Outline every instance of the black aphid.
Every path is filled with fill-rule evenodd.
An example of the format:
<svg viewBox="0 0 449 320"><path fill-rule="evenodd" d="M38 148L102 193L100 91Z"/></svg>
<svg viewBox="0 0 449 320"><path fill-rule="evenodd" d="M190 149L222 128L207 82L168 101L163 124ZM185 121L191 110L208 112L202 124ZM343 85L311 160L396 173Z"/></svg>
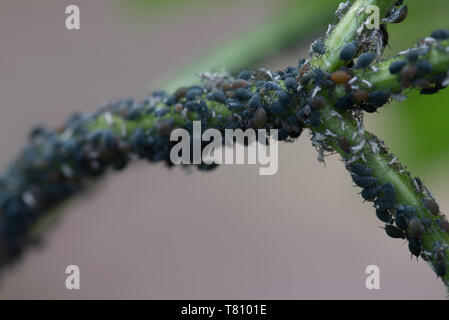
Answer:
<svg viewBox="0 0 449 320"><path fill-rule="evenodd" d="M408 8L406 4L405 6L403 6L398 10L396 12L394 16L390 22L393 23L399 23L403 21L404 21L408 14Z"/></svg>
<svg viewBox="0 0 449 320"><path fill-rule="evenodd" d="M247 89L243 88L239 88L234 91L235 98L236 98L241 101L246 101L250 99L252 95L251 91Z"/></svg>
<svg viewBox="0 0 449 320"><path fill-rule="evenodd" d="M375 185L375 186L368 188L364 188L361 193L361 196L367 201L374 201L374 200L380 191L381 190L381 186L379 185Z"/></svg>
<svg viewBox="0 0 449 320"><path fill-rule="evenodd" d="M212 100L222 103L224 103L226 99L226 97L223 91L221 90L214 90L211 95Z"/></svg>
<svg viewBox="0 0 449 320"><path fill-rule="evenodd" d="M320 115L318 110L317 109L313 109L309 118L308 121L310 125L310 126L314 127L318 127L320 123Z"/></svg>
<svg viewBox="0 0 449 320"><path fill-rule="evenodd" d="M372 175L373 170L363 165L358 163L353 163L349 168L349 170L357 176L368 176Z"/></svg>
<svg viewBox="0 0 449 320"><path fill-rule="evenodd" d="M394 187L390 182L388 182L382 185L382 190L384 197L382 197L386 200L388 200L394 202L396 201L396 196L395 192Z"/></svg>
<svg viewBox="0 0 449 320"><path fill-rule="evenodd" d="M432 37L438 40L444 40L449 39L449 30L441 29L439 30L434 30L436 31L432 32L431 37Z"/></svg>
<svg viewBox="0 0 449 320"><path fill-rule="evenodd" d="M195 87L188 90L185 96L187 100L192 100L202 95L202 90L198 88Z"/></svg>
<svg viewBox="0 0 449 320"><path fill-rule="evenodd" d="M388 45L389 41L389 36L386 24L380 24L379 30L381 34L382 39L382 43L385 48Z"/></svg>
<svg viewBox="0 0 449 320"><path fill-rule="evenodd" d="M378 184L379 180L377 178L369 176L363 176L359 177L355 176L357 177L353 177L353 180L356 185L362 188L368 188Z"/></svg>
<svg viewBox="0 0 449 320"><path fill-rule="evenodd" d="M319 40L317 40L312 43L312 50L316 53L321 55L326 53L324 52L326 52L324 44Z"/></svg>
<svg viewBox="0 0 449 320"><path fill-rule="evenodd" d="M412 218L408 224L408 228L409 234L413 237L417 239L421 239L424 232L424 227L419 218Z"/></svg>
<svg viewBox="0 0 449 320"><path fill-rule="evenodd" d="M376 214L377 218L383 222L390 223L392 222L392 217L390 213L388 211L384 210L376 209Z"/></svg>
<svg viewBox="0 0 449 320"><path fill-rule="evenodd" d="M256 109L260 107L262 107L260 96L259 94L255 93L248 102L248 106L254 109Z"/></svg>
<svg viewBox="0 0 449 320"><path fill-rule="evenodd" d="M406 59L410 62L412 63L417 61L419 57L419 53L418 49L411 49L407 52L406 57Z"/></svg>
<svg viewBox="0 0 449 320"><path fill-rule="evenodd" d="M405 68L406 62L403 60L399 60L391 63L389 67L389 70L391 74L399 74L403 68L404 66Z"/></svg>
<svg viewBox="0 0 449 320"><path fill-rule="evenodd" d="M418 69L418 75L421 76L425 75L431 72L432 70L432 66L427 60L423 59L421 59L416 65Z"/></svg>
<svg viewBox="0 0 449 320"><path fill-rule="evenodd" d="M386 224L385 226L385 230L388 236L389 236L392 238L404 238L404 235L402 231L396 227L390 224Z"/></svg>
<svg viewBox="0 0 449 320"><path fill-rule="evenodd" d="M445 262L443 261L439 261L434 264L434 269L437 276L438 277L442 278L444 277L446 273L446 269Z"/></svg>
<svg viewBox="0 0 449 320"><path fill-rule="evenodd" d="M395 224L400 230L404 231L407 229L408 225L407 219L405 215L403 214L396 214L394 219L395 223Z"/></svg>
<svg viewBox="0 0 449 320"><path fill-rule="evenodd" d="M287 111L282 105L280 102L274 101L276 102L272 102L269 106L269 109L273 114L278 115L282 115L287 113Z"/></svg>
<svg viewBox="0 0 449 320"><path fill-rule="evenodd" d="M250 79L252 74L251 73L251 72L247 70L243 70L245 71L240 72L237 77L237 79L249 80Z"/></svg>
<svg viewBox="0 0 449 320"><path fill-rule="evenodd" d="M279 90L277 93L279 102L284 106L289 104L290 102L291 104L292 99L291 95L286 91L282 90Z"/></svg>
<svg viewBox="0 0 449 320"><path fill-rule="evenodd" d="M350 95L346 95L337 99L336 103L335 101L335 106L338 110L342 111L347 110L353 108L354 104L353 97Z"/></svg>
<svg viewBox="0 0 449 320"><path fill-rule="evenodd" d="M354 68L357 69L359 69L367 67L373 62L376 56L374 53L368 52L367 53L363 53L358 59L356 64Z"/></svg>
<svg viewBox="0 0 449 320"><path fill-rule="evenodd" d="M381 107L382 106L388 102L389 97L387 93L381 90L376 90L372 92L371 92L368 100L369 104L377 108Z"/></svg>
<svg viewBox="0 0 449 320"><path fill-rule="evenodd" d="M421 253L421 250L422 244L420 240L413 237L410 237L409 240L408 248L412 255L419 257Z"/></svg>
<svg viewBox="0 0 449 320"><path fill-rule="evenodd" d="M438 203L433 199L432 199L429 198L424 200L425 207L434 215L438 215L440 211Z"/></svg>
<svg viewBox="0 0 449 320"><path fill-rule="evenodd" d="M355 44L351 43L343 48L340 53L340 59L346 61L348 61L353 60L357 52L357 48Z"/></svg>
<svg viewBox="0 0 449 320"><path fill-rule="evenodd" d="M265 88L268 90L279 90L280 88L276 83L271 81L267 81L265 85Z"/></svg>
<svg viewBox="0 0 449 320"><path fill-rule="evenodd" d="M295 91L295 93L298 86L297 82L294 78L290 77L289 77L285 79L284 83L285 87L289 90Z"/></svg>
<svg viewBox="0 0 449 320"><path fill-rule="evenodd" d="M326 103L325 99L321 96L317 95L315 97L311 98L309 102L311 107L314 109L320 109L324 107Z"/></svg>
<svg viewBox="0 0 449 320"><path fill-rule="evenodd" d="M361 105L360 108L366 112L371 113L373 113L377 111L377 108L371 104L367 103L365 103Z"/></svg>

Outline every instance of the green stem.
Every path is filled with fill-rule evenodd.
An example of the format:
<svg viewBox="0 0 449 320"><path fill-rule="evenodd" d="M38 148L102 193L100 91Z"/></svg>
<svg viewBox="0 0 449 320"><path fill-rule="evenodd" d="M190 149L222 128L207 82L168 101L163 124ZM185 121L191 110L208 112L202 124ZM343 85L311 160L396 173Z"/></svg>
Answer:
<svg viewBox="0 0 449 320"><path fill-rule="evenodd" d="M372 5L379 7L380 18L385 17L397 1L398 0L357 0L354 3L335 27L326 40L325 44L326 54L314 57L311 61L311 65L323 68L330 72L334 71L345 65L344 61L340 60L340 52L343 47L360 37L362 34L358 35L358 30L369 16L365 10ZM366 34L366 27L363 33Z"/></svg>
<svg viewBox="0 0 449 320"><path fill-rule="evenodd" d="M427 261L434 271L442 259L435 254L439 249L444 252L444 266L447 270L449 266L449 235L440 226L440 221L446 221L446 217L439 213L434 216L424 205L424 200L433 196L426 193L426 189L416 189L414 181L401 163L396 159L376 136L364 130L362 118L358 122L351 114L340 114L332 107L328 105L320 111L321 123L319 127L312 130L312 140L315 146L322 150L336 150L341 156L346 165L356 162L364 165L373 171L373 176L377 178L381 184L388 183L393 185L396 196L396 205L408 205L416 209L416 216L423 221L429 221L422 237L422 250L421 257ZM342 67L344 63L339 58L339 53L343 47L355 40L358 36L357 31L367 18L364 14L356 15L369 5L377 5L380 9L383 18L397 1L386 0L382 1L362 0L357 0L329 36L325 43L327 54L312 58L310 62L312 68L320 68L332 72ZM361 79L369 80L374 86L369 89L381 88L396 91L401 90L402 82L388 71L391 60L376 65L378 71L369 71L363 70L356 73ZM433 73L444 71L449 68L449 55L446 48L441 48L442 44L429 51L427 58L434 67ZM363 146L359 149L352 149L350 154L343 150L339 142L344 137L352 147ZM441 278L449 291L449 274L448 272ZM391 213L397 213L393 209ZM330 104L331 99L327 98Z"/></svg>

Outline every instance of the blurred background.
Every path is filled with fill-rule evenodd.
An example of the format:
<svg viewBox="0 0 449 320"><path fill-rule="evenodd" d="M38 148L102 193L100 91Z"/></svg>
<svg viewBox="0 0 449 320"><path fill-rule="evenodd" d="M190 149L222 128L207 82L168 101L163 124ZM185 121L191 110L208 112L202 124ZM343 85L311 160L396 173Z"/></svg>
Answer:
<svg viewBox="0 0 449 320"><path fill-rule="evenodd" d="M0 283L0 299L22 298L65 299L118 298L169 299L444 299L446 295L443 285L423 261L411 260L405 241L387 238L371 206L362 201L337 156L326 157L326 166L319 164L306 133L295 143L280 145L279 170L275 176L258 176L258 166L223 166L210 173L191 172L138 162L121 173L110 174L90 192L67 203L59 221L47 234L41 246L31 251L13 268L3 274ZM195 73L226 68L233 73L244 68L264 67L277 69L296 64L299 58L307 56L308 42L324 34L339 2L327 0L230 0L226 1L186 0L169 1L155 0L44 0L38 1L17 0L0 2L0 167L6 167L23 146L30 127L41 122L56 127L75 111L93 112L102 101L131 96L140 98L152 90L196 82ZM368 128L378 134L404 163L430 187L443 209L449 207L449 107L449 89L435 95L422 97L415 95L403 103L393 105L368 118ZM408 47L437 28L448 27L449 2L445 0L409 0L409 17L401 24L389 26L390 46L384 54L387 58ZM65 30L65 7L70 4L78 5L81 12L81 30ZM80 266L81 290L65 289L65 267L71 264ZM380 267L380 290L367 290L365 268L372 263Z"/></svg>

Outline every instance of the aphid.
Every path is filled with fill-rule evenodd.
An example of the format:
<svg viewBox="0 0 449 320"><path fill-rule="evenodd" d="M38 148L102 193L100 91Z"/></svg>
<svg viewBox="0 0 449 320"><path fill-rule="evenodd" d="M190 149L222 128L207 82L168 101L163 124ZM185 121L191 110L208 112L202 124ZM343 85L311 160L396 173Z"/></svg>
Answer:
<svg viewBox="0 0 449 320"><path fill-rule="evenodd" d="M287 92L283 90L279 90L277 93L279 102L284 106L289 104L290 103L292 99L291 95Z"/></svg>
<svg viewBox="0 0 449 320"><path fill-rule="evenodd" d="M224 92L221 90L214 90L212 93L212 99L218 102L224 103L226 99Z"/></svg>
<svg viewBox="0 0 449 320"><path fill-rule="evenodd" d="M374 106L370 104L366 103L365 103L361 105L360 108L365 111L369 113L373 113L377 111L377 108Z"/></svg>
<svg viewBox="0 0 449 320"><path fill-rule="evenodd" d="M445 262L443 261L439 261L434 264L435 274L436 272L437 277L441 277L442 278L444 277L446 273L446 269Z"/></svg>
<svg viewBox="0 0 449 320"><path fill-rule="evenodd" d="M384 210L376 209L376 214L377 218L383 222L390 223L392 222L392 218L390 213L388 211Z"/></svg>
<svg viewBox="0 0 449 320"><path fill-rule="evenodd" d="M406 60L407 58L408 62L412 63L417 61L419 57L419 51L416 49L412 49L408 51L406 55Z"/></svg>
<svg viewBox="0 0 449 320"><path fill-rule="evenodd" d="M441 247L437 248L434 252L434 257L436 261L444 261L445 259L445 255L444 250Z"/></svg>
<svg viewBox="0 0 449 320"><path fill-rule="evenodd" d="M318 68L317 68L313 71L315 75L315 80L317 83L321 83L325 81L323 80L326 80L326 73L322 70Z"/></svg>
<svg viewBox="0 0 449 320"><path fill-rule="evenodd" d="M276 102L272 102L269 106L269 110L274 114L278 115L282 115L286 113L287 113L287 111L282 105L280 102L274 101Z"/></svg>
<svg viewBox="0 0 449 320"><path fill-rule="evenodd" d="M341 84L346 83L351 79L351 75L345 71L341 70L337 70L339 71L336 71L330 75L330 79L336 83Z"/></svg>
<svg viewBox="0 0 449 320"><path fill-rule="evenodd" d="M234 93L235 98L236 98L241 101L245 101L250 99L252 95L251 91L247 90L249 89L241 88L239 88L235 90Z"/></svg>
<svg viewBox="0 0 449 320"><path fill-rule="evenodd" d="M354 68L357 69L359 69L367 67L373 62L376 56L376 55L370 52L366 52L368 53L363 53L358 59L356 64Z"/></svg>
<svg viewBox="0 0 449 320"><path fill-rule="evenodd" d="M388 33L386 24L380 24L379 30L382 38L382 44L385 48L388 45L389 41L389 35Z"/></svg>
<svg viewBox="0 0 449 320"><path fill-rule="evenodd" d="M267 83L266 81L265 88L268 90L279 90L280 88L275 82L269 81Z"/></svg>
<svg viewBox="0 0 449 320"><path fill-rule="evenodd" d="M449 222L446 220L439 220L438 223L439 226L444 232L449 233Z"/></svg>
<svg viewBox="0 0 449 320"><path fill-rule="evenodd" d="M405 81L409 81L413 80L417 73L418 69L416 65L408 65L402 69L401 74L403 80Z"/></svg>
<svg viewBox="0 0 449 320"><path fill-rule="evenodd" d="M254 115L254 124L256 128L263 128L266 126L267 122L267 115L265 109L261 107L258 107L255 112Z"/></svg>
<svg viewBox="0 0 449 320"><path fill-rule="evenodd" d="M403 231L405 231L406 230L408 225L407 220L405 216L406 215L400 214L396 214L394 220L397 227Z"/></svg>
<svg viewBox="0 0 449 320"><path fill-rule="evenodd" d="M335 107L339 110L343 111L349 109L350 109L354 106L354 102L352 96L350 95L346 95L337 99L337 100L335 103Z"/></svg>
<svg viewBox="0 0 449 320"><path fill-rule="evenodd" d="M423 186L423 182L422 181L419 177L415 177L414 180L419 190L422 190Z"/></svg>
<svg viewBox="0 0 449 320"><path fill-rule="evenodd" d="M294 78L290 77L289 77L284 80L284 84L287 89L294 91L296 91L298 85L296 80Z"/></svg>
<svg viewBox="0 0 449 320"><path fill-rule="evenodd" d="M315 110L312 110L309 120L309 124L313 127L318 127L320 123L320 118L319 111L317 109L313 109Z"/></svg>
<svg viewBox="0 0 449 320"><path fill-rule="evenodd" d="M424 227L419 218L413 218L409 221L408 226L408 230L411 236L417 239L421 239L424 232Z"/></svg>
<svg viewBox="0 0 449 320"><path fill-rule="evenodd" d="M393 201L384 199L383 198L379 198L374 201L375 208L382 210L386 210L393 209L395 204Z"/></svg>
<svg viewBox="0 0 449 320"><path fill-rule="evenodd" d="M436 39L439 40L444 40L449 39L449 30L441 29L439 30L435 30L437 31L432 32L431 37Z"/></svg>
<svg viewBox="0 0 449 320"><path fill-rule="evenodd" d="M346 153L350 153L351 151L351 147L350 143L348 139L344 137L340 137L338 141L339 147ZM363 187L362 185L361 187Z"/></svg>
<svg viewBox="0 0 449 320"><path fill-rule="evenodd" d="M366 101L369 97L369 92L366 90L356 90L353 92L353 96L356 102L359 103Z"/></svg>
<svg viewBox="0 0 449 320"><path fill-rule="evenodd" d="M262 106L259 93L258 95L256 92L251 98L248 103L248 106L254 109L256 109Z"/></svg>
<svg viewBox="0 0 449 320"><path fill-rule="evenodd" d="M196 98L197 97L202 95L202 90L198 88L195 87L188 90L185 96L187 100L192 100Z"/></svg>
<svg viewBox="0 0 449 320"><path fill-rule="evenodd" d="M363 165L358 163L355 163L350 166L350 171L356 175L357 176L371 176L372 174L372 169L367 167Z"/></svg>
<svg viewBox="0 0 449 320"><path fill-rule="evenodd" d="M424 200L425 207L434 215L438 215L440 211L439 206L435 200L433 199L428 198Z"/></svg>
<svg viewBox="0 0 449 320"><path fill-rule="evenodd" d="M407 17L408 13L408 8L406 4L405 6L403 6L398 10L395 13L394 17L391 18L393 19L389 21L392 23L399 23L403 21Z"/></svg>
<svg viewBox="0 0 449 320"><path fill-rule="evenodd" d="M387 103L389 98L387 93L383 92L385 91L378 90L374 90L376 91L371 92L369 96L368 103L377 108L381 107L382 106Z"/></svg>
<svg viewBox="0 0 449 320"><path fill-rule="evenodd" d="M238 80L234 80L231 85L231 88L234 90L241 88L246 88L248 85L247 81L243 79L236 79Z"/></svg>
<svg viewBox="0 0 449 320"><path fill-rule="evenodd" d="M394 186L389 182L382 184L382 191L384 195L384 199L394 202L396 201L396 196L394 188Z"/></svg>
<svg viewBox="0 0 449 320"><path fill-rule="evenodd" d="M377 178L369 176L363 176L361 177L353 177L353 180L356 185L362 188L367 188L371 187L375 185L379 182Z"/></svg>
<svg viewBox="0 0 449 320"><path fill-rule="evenodd" d="M317 40L313 42L311 47L314 52L321 55L324 54L325 54L326 51L324 45L320 40Z"/></svg>
<svg viewBox="0 0 449 320"><path fill-rule="evenodd" d="M357 48L355 44L351 43L343 48L340 53L340 59L346 61L348 61L353 60L357 52Z"/></svg>
<svg viewBox="0 0 449 320"><path fill-rule="evenodd" d="M432 70L432 66L427 60L423 59L419 61L416 66L417 66L417 73L422 76L427 74L431 72Z"/></svg>
<svg viewBox="0 0 449 320"><path fill-rule="evenodd" d="M420 240L413 237L410 237L408 247L411 254L417 257L419 257L421 253L421 249L422 245Z"/></svg>
<svg viewBox="0 0 449 320"><path fill-rule="evenodd" d="M385 230L388 236L389 236L392 238L404 238L404 235L402 231L396 227L390 224L386 224L385 226Z"/></svg>
<svg viewBox="0 0 449 320"><path fill-rule="evenodd" d="M314 109L320 109L324 107L326 103L325 99L321 96L317 95L315 97L311 98L309 102L311 107Z"/></svg>
<svg viewBox="0 0 449 320"><path fill-rule="evenodd" d="M251 72L247 70L243 70L245 71L240 72L237 77L237 79L249 80L250 79L252 74L251 73Z"/></svg>
<svg viewBox="0 0 449 320"><path fill-rule="evenodd" d="M381 189L381 186L379 185L375 185L375 186L368 188L364 188L361 193L361 196L367 201L373 201L378 194Z"/></svg>
<svg viewBox="0 0 449 320"><path fill-rule="evenodd" d="M405 67L406 63L406 62L402 60L398 60L391 63L389 67L389 70L391 74L399 74L404 67Z"/></svg>

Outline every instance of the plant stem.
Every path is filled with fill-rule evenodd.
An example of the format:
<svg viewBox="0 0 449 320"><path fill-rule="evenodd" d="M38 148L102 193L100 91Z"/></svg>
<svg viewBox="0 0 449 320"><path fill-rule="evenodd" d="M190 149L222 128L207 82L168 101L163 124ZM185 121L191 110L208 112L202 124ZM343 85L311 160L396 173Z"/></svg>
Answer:
<svg viewBox="0 0 449 320"><path fill-rule="evenodd" d="M435 271L441 264L447 271L449 266L449 235L441 227L441 222L447 222L446 217L440 213L432 214L424 205L425 199L434 198L425 187L417 188L416 183L398 160L391 154L382 141L372 134L365 131L360 113L356 112L357 120L349 113L341 114L332 107L328 105L320 111L321 123L319 127L312 130L313 134L312 139L314 145L321 151L335 150L340 154L348 169L352 163L360 163L372 170L373 176L379 180L381 185L388 183L393 186L396 197L395 206L410 206L415 208L417 217L423 221L429 222L422 237L422 251L421 256ZM369 5L377 5L380 9L382 19L397 1L383 1L357 0L327 38L325 45L328 52L324 55L312 58L310 62L311 69L319 68L332 72L342 67L344 63L339 58L339 53L343 47L352 42L358 37L357 31L364 22L366 17L362 14L356 15ZM388 69L392 60L375 65L374 71L363 70L356 73L360 79L368 80L373 86L370 90L382 88L393 92L402 90L402 83L397 76L391 74ZM447 43L441 43L432 48L426 57L433 66L432 75L439 73L446 72L449 66L449 55L447 49ZM339 142L343 137L350 143L351 149L350 154L342 148ZM442 279L449 292L449 273L445 272ZM444 261L438 256L436 252L443 252ZM395 209L391 211L397 216L399 212ZM338 92L343 93L344 91L341 87ZM328 96L327 100L332 103Z"/></svg>

